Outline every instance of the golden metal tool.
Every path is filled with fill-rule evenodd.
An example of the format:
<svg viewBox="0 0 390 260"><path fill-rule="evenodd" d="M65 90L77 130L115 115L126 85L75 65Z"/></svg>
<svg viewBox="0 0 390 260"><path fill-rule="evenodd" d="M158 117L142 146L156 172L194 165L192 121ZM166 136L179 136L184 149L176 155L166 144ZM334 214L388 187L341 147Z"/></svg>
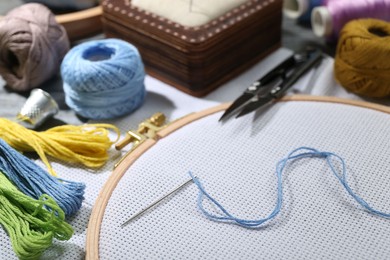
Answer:
<svg viewBox="0 0 390 260"><path fill-rule="evenodd" d="M166 117L163 113L159 112L152 116L141 123L139 125L137 130L129 130L124 138L118 142L115 146L116 149L119 150L123 149L124 147L131 143L133 144L132 148L116 163L114 167L115 168L138 146L148 139L157 139L157 132L166 126L165 121L166 121Z"/></svg>

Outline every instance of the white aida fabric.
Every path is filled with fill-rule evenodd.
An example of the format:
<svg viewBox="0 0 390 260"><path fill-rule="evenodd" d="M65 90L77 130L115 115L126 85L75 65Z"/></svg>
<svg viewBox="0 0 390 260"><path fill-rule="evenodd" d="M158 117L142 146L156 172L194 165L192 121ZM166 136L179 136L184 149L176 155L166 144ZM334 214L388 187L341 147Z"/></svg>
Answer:
<svg viewBox="0 0 390 260"><path fill-rule="evenodd" d="M192 171L201 181L207 191L235 216L247 219L259 219L269 215L276 203L276 163L294 149L303 146L313 147L322 151L334 152L344 158L347 165L348 180L353 190L375 208L389 212L390 180L388 172L390 143L387 133L390 128L390 115L367 109L345 105L316 102L287 102L277 104L266 111L222 124L218 122L221 112L194 122L180 129L161 140L137 160L125 174L114 191L105 211L100 234L99 252L101 259L387 259L390 254L390 221L371 214L362 209L346 192L330 170L324 159L316 158L301 159L289 164L283 175L284 193L285 197L281 214L271 222L258 229L247 229L231 224L213 222L202 215L196 205L198 188L192 183L121 229L121 224L134 214L188 179L187 171ZM215 210L205 203L209 210Z"/></svg>
<svg viewBox="0 0 390 260"><path fill-rule="evenodd" d="M195 98L184 93L149 76L146 77L145 84L147 91L147 95L144 106L130 115L117 119L104 122L115 124L118 126L123 134L130 129L136 129L139 123L149 117L154 113L159 111L164 113L170 121L191 113L203 110L225 102L229 102L233 100L244 91L246 87L266 73L277 64L291 54L291 51L281 48L236 78L228 82L208 95L202 98ZM86 230L93 206L101 188L111 174L114 164L126 150L120 153L112 149L110 160L102 169L94 170L86 169L79 165L72 165L61 162L51 162L54 168L61 178L86 183L86 191L84 203L80 211L67 221L75 228L75 233L69 241L61 242L54 240L53 246L49 248L42 258L43 259L80 260L85 258L85 252ZM114 247L114 241L107 244L103 241L101 251L102 255L107 259L116 259L118 254L115 250L108 251L107 245L112 244L114 249L125 248L133 252L134 248L138 248L136 243L145 245L141 240L135 239L133 243L125 239L134 224L128 226L122 230L118 227L121 222L141 207L145 206L149 202L163 194L187 178L186 172L191 169L195 173L201 177L207 190L224 202L229 199L235 199L237 200L243 197L231 196L222 196L218 193L214 193L216 184L214 180L205 178L206 172L199 172L199 167L212 159L216 162L221 171L225 169L230 170L235 165L244 167L248 167L246 163L241 160L234 158L230 161L220 161L224 158L215 157L215 153L222 156L221 150L224 154L229 152L227 145L229 143L224 143L225 146L220 146L219 150L215 151L210 149L206 151L210 156L206 156L206 159L199 164L195 162L201 160L205 155L193 153L193 161L179 161L183 163L181 172L170 171L168 176L164 170L159 173L167 176L165 180L171 183L165 182L157 187L153 185L144 191L148 194L144 199L139 201L139 206L132 208L130 202L126 200L126 205L117 210L121 217L118 223L114 223L110 231L104 231L107 227L103 226L103 232L116 232L118 237L123 237L128 243L116 244L118 247ZM295 84L294 89L297 92L316 95L336 96L351 99L362 99L359 97L347 92L335 82L333 75L333 59L327 58L316 70L309 73ZM276 143L272 144L273 149L267 158L261 157L257 166L260 170L268 164L267 177L268 183L246 183L238 182L234 192L244 192L245 200L249 199L253 196L266 196L273 199L275 195L274 190L276 185L272 171L277 160L282 158L291 149L300 145L310 145L310 142L300 143L294 143L294 147L283 146L285 149L277 149L283 143L280 138L287 138L277 134L278 132L270 133L275 139ZM386 165L385 155L388 148L385 141L379 141L387 136L388 131L384 129L381 133L376 135L372 134L372 138L378 138L377 142L381 143L382 147L377 146L377 152L370 154L370 150L365 150L364 144L371 146L370 139L364 139L360 140L347 135L350 139L340 140L346 144L343 149L351 148L370 156L362 158L353 156L346 158L348 165L353 167L353 176L367 172L376 176L382 176L384 182L380 185L385 185L386 168L381 169L384 171L371 171L373 166L370 160L377 158L381 161L381 165ZM274 222L281 224L281 221L286 221L283 214L289 214L295 207L307 205L304 200L297 197L301 187L291 187L287 185L286 188L287 195L284 209L282 215ZM13 108L23 106L24 100L20 96L12 93L1 93L0 100L1 105L0 110L3 116L10 118L14 115ZM231 204L226 204L227 208L233 210L238 213L240 217L254 216L254 217L267 215L272 205L266 204L251 203L243 204L246 209L232 208ZM247 120L247 124L239 127L240 120L228 122L227 127L237 130L237 135L233 138L246 138L244 131L246 131L246 135L256 135L255 126L260 127L261 116L252 123L253 117L249 116L243 119ZM176 200L181 201L182 195L191 192L188 204L189 209L196 214L196 222L186 226L186 228L191 228L192 224L202 221L202 223L209 223L198 212L195 205L195 197L196 189L192 184L172 198L173 204ZM0 259L17 259L12 249L8 236L2 227L0 229ZM74 115L72 111L62 109L57 117L68 124L78 124L79 122ZM306 234L307 238L298 240L303 244L307 242L307 245L297 249L298 252L305 248L310 248L314 242L310 238L316 234L309 235L312 231L304 225L300 228L299 232ZM360 126L365 124L366 117L361 116L348 125L346 121L340 124L344 131ZM355 232L359 232L359 236L353 238L364 237L378 233L373 226L364 226L356 228ZM315 178L313 174L306 176L300 172L300 173L287 174L287 183L291 182L290 178L304 178L304 183L308 181L308 178ZM170 233L170 226L156 225L155 224L148 226L141 226L150 232L158 230L164 230ZM359 183L357 192L365 198L366 195L359 192L367 192L370 196L374 196L370 190L365 191L366 187L363 179L358 179ZM194 253L198 252L200 257L202 248L193 247L190 240L180 239L180 242L188 244L188 251ZM260 193L251 193L247 195L245 190L241 191L240 187L244 186L246 190L247 185L258 185ZM329 146L318 146L317 149L324 149L328 148L335 152L339 152L339 147L334 147L323 138L319 137L317 141L321 140ZM157 157L162 165L169 166L173 159L177 161L181 158L175 158L173 154L166 162L161 161L163 158L160 153ZM344 194L332 177L329 172L326 172L326 176L335 189L339 190L339 194ZM241 153L252 154L252 152L247 150L243 146L235 151L230 151L237 156ZM220 231L222 235L217 241L223 241L235 238L226 236L230 233L225 234L226 224L224 229ZM227 229L235 229L247 234L252 236L256 234L234 226L228 226ZM226 171L226 176L233 175L240 176L244 168L240 168L236 175L233 171ZM305 163L302 169L306 171L310 170L309 166L315 162L311 160ZM155 215L155 210L171 210L163 204L150 213ZM365 161L364 168L358 168L352 160L356 160L362 165ZM319 160L318 163L320 169L327 169L323 161ZM312 138L320 136L312 132L306 131L307 135ZM323 131L328 128L337 132L336 139L339 135L339 132L335 130L334 126L325 126ZM187 254L183 256L171 257L165 257L166 258L187 258L194 255ZM198 237L205 232L207 234L211 232L200 230L194 238ZM385 198L387 192L378 189L378 193ZM132 259L137 257L142 258L148 258L145 250L145 256L133 255ZM315 220L321 224L323 220L319 214ZM150 237L150 243L164 243L159 240L155 241ZM127 186L123 192L126 194L132 192ZM140 218L136 223L140 221L150 221L150 218ZM342 120L339 114L328 115ZM329 225L327 232L332 233L331 230L336 228ZM257 249L248 247L246 251L248 253ZM302 190L304 192L317 189L318 187ZM251 149L261 150L265 148L260 146ZM365 111L378 116L378 112L369 111ZM261 235L270 233L269 227ZM355 207L344 203L343 206L352 207L355 211ZM236 179L224 178L233 183ZM330 186L321 183L327 190ZM38 159L37 161L40 166L45 167ZM203 146L207 148L207 141L204 141ZM293 211L300 214L304 214L303 211ZM248 213L250 208L253 208L254 212ZM217 250L215 259L220 256ZM178 218L174 212L173 220ZM295 167L303 162L294 163ZM342 154L342 150L339 155L346 156L349 154ZM334 198L340 203L340 197ZM375 198L372 203L378 203ZM245 253L239 258L245 258ZM372 258L379 259L374 254ZM232 124L239 124L233 128ZM228 185L221 181L221 185ZM269 203L268 199L262 203ZM386 241L387 237L383 237L383 241ZM156 256L149 255L151 259ZM387 118L381 123L386 123ZM283 249L279 252L282 256ZM171 174L176 178L170 178ZM107 225L107 219L105 219L105 225ZM224 134L231 134L229 131ZM319 209L315 212L322 212ZM138 233L143 234L144 230ZM306 128L311 126L301 126ZM208 138L205 134L203 138ZM248 138L247 142L252 142ZM359 182L363 182L362 187ZM167 203L172 203L170 199ZM176 219L173 223L178 223ZM294 232L289 235L294 236ZM206 243L206 239L201 243ZM382 251L379 247L377 251ZM349 120L351 115L346 118ZM167 243L171 240L166 239ZM294 203L290 202L292 198ZM160 260L164 257L158 257ZM370 216L374 219L378 218ZM311 258L308 254L307 258ZM376 129L374 124L373 129Z"/></svg>

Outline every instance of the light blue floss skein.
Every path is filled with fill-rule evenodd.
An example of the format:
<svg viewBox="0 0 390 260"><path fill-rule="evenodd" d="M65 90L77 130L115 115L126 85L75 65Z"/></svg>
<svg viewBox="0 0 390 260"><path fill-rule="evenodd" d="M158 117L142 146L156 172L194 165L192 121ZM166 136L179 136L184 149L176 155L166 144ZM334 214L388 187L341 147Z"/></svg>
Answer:
<svg viewBox="0 0 390 260"><path fill-rule="evenodd" d="M61 66L61 73L64 84L65 100L66 104L80 115L86 118L93 119L108 119L118 117L132 112L141 106L144 100L146 93L144 83L145 73L143 64L138 50L131 44L119 39L104 39L82 43L72 48L65 56Z"/></svg>
<svg viewBox="0 0 390 260"><path fill-rule="evenodd" d="M219 202L206 192L199 179L193 176L190 171L189 174L197 186L199 190L197 205L201 212L208 218L214 221L222 222L226 222L239 225L246 228L256 228L276 217L279 213L281 209L283 200L282 175L288 161L293 160L311 157L315 157L324 158L334 175L353 199L369 212L384 218L390 218L390 213L386 213L373 208L363 199L353 192L348 183L346 169L344 160L336 154L329 152L322 152L312 148L306 147L299 147L291 152L283 159L278 162L276 167L277 183L277 199L275 208L268 216L262 219L254 220L247 220L238 218L229 213ZM221 211L221 215L216 215L206 210L203 206L203 202L204 196ZM332 158L338 159L342 166L341 172L337 171L335 166L332 162Z"/></svg>
<svg viewBox="0 0 390 260"><path fill-rule="evenodd" d="M58 204L64 212L66 216L72 215L79 210L82 204L85 187L85 184L63 180L52 176L47 172L32 161L12 148L4 141L0 138L0 171L22 192L28 196L36 199L40 198L42 194L46 194L52 197Z"/></svg>

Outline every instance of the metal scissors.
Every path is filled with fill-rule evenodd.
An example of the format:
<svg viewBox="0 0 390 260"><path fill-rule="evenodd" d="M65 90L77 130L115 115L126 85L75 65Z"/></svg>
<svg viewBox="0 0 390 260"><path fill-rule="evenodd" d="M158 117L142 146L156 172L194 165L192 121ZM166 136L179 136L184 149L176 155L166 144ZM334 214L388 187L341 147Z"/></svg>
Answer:
<svg viewBox="0 0 390 260"><path fill-rule="evenodd" d="M241 96L239 96L225 112L219 120L220 121L227 118L240 109L241 110L236 117L240 117L268 104L274 100L281 98L290 87L303 75L314 66L320 63L323 56L321 51L317 49L313 49L295 53L286 59L261 78L250 85Z"/></svg>

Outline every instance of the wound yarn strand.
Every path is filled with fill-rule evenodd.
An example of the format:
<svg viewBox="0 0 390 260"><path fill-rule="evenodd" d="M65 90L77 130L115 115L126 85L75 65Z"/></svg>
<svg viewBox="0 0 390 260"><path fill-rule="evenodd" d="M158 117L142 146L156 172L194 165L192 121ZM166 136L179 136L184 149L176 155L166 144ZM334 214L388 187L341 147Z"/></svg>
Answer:
<svg viewBox="0 0 390 260"><path fill-rule="evenodd" d="M0 172L0 224L3 226L10 238L13 249L20 259L37 259L46 249L52 245L53 238L60 240L69 240L73 234L73 229L69 224L65 222L65 218L64 213L54 200L49 196L45 194L41 196L38 201L22 193Z"/></svg>
<svg viewBox="0 0 390 260"><path fill-rule="evenodd" d="M74 163L80 163L88 167L94 168L101 167L108 159L108 150L112 144L116 142L120 135L120 131L116 126L108 124L87 124L78 126L68 125L58 126L42 132L33 131L22 126L5 118L0 118L0 137L15 149L21 152L36 152L46 166L50 174L57 176L49 162L47 155L63 161ZM117 135L117 139L112 142L109 137L109 130L113 130Z"/></svg>
<svg viewBox="0 0 390 260"><path fill-rule="evenodd" d="M61 74L64 84L65 101L69 107L73 109L78 114L86 118L99 120L104 119L110 119L128 114L136 110L143 104L146 95L145 84L144 86L145 72L143 62L137 48L131 44L122 40L112 38L86 42L73 47L65 56L61 66Z"/></svg>
<svg viewBox="0 0 390 260"><path fill-rule="evenodd" d="M363 96L377 98L384 98L390 96L390 67L389 63L390 55L390 23L381 20L373 19L359 19L350 22L344 26L341 31L336 53L334 67L334 71L335 77L340 84L350 92Z"/></svg>
<svg viewBox="0 0 390 260"><path fill-rule="evenodd" d="M199 179L194 177L190 171L189 174L199 189L199 193L197 203L199 209L206 217L214 221L222 222L226 222L239 225L246 228L256 228L275 218L280 212L283 201L283 195L282 174L289 161L293 161L298 159L316 157L325 158L328 165L334 175L342 185L350 196L360 205L369 212L385 218L390 218L390 213L386 213L378 210L369 205L364 199L359 196L352 190L347 181L347 174L344 160L338 155L331 152L322 152L312 148L306 147L301 147L292 151L283 159L278 162L276 166L277 184L277 198L275 208L267 217L256 220L248 220L235 217L230 213L215 199L208 193L206 191ZM206 198L220 210L222 214L218 215L214 214L206 210L203 205L204 198ZM332 157L336 159L341 163L342 168L340 173L336 168L335 165L332 161Z"/></svg>
<svg viewBox="0 0 390 260"><path fill-rule="evenodd" d="M30 3L16 7L0 19L0 74L4 79L9 87L16 91L27 91L40 85L57 74L64 55L68 52L70 45L68 37L64 27L56 22L55 16L46 6L35 3Z"/></svg>
<svg viewBox="0 0 390 260"><path fill-rule="evenodd" d="M10 147L7 143L0 139L0 169L8 178L21 191L25 194L33 198L38 199L44 194L46 194L53 198L60 207L65 212L66 216L72 215L78 211L81 208L84 197L85 184L59 179L50 175L43 169L29 159Z"/></svg>

